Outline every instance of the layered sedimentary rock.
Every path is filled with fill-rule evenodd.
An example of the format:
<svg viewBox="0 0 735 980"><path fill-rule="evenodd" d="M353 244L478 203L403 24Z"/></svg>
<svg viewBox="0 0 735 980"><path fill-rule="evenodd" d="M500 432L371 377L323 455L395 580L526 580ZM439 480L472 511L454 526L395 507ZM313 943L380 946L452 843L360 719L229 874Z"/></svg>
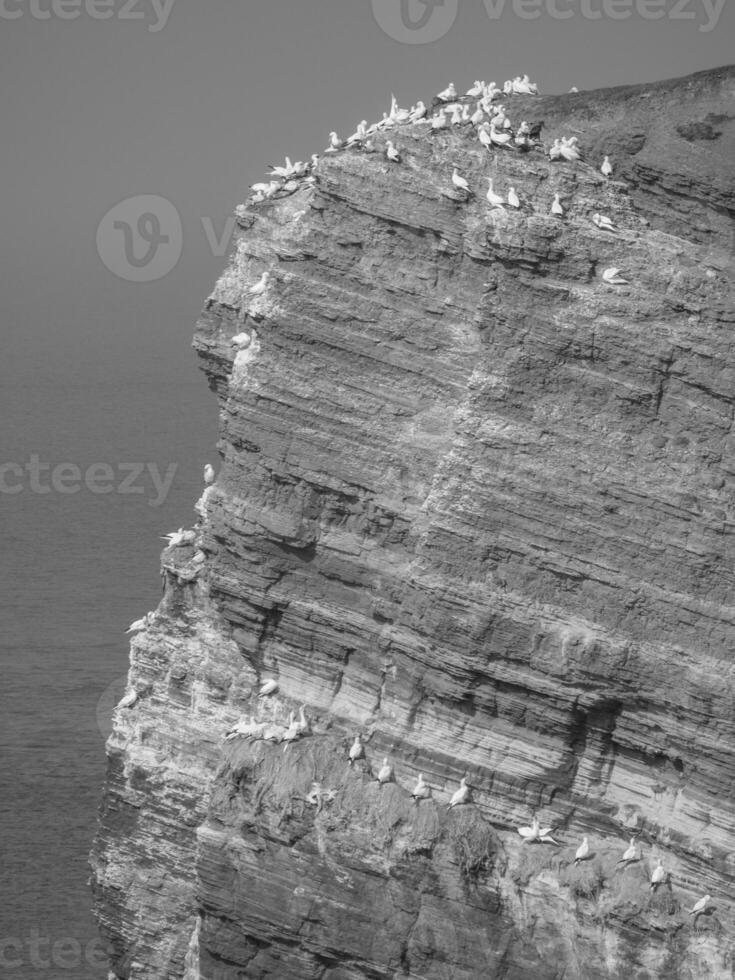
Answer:
<svg viewBox="0 0 735 980"><path fill-rule="evenodd" d="M291 195L240 209L237 247L200 320L194 344L219 403L222 468L200 502L196 542L164 552L165 594L153 623L132 641L130 682L138 701L116 713L101 824L93 858L97 916L114 951L112 978L395 980L732 978L735 947L735 484L734 383L735 68L667 83L558 97L511 97L505 107L513 122L545 120L544 140L577 134L584 161L558 164L541 152L485 151L468 126L432 134L427 124L392 129L403 162L355 149L327 155ZM224 735L239 719L284 731L302 703L311 728L291 743ZM489 209L484 196L489 175L498 189L517 188L521 209ZM537 814L558 844L525 843L516 831ZM471 803L446 808L462 776L472 785ZM609 267L625 268L629 285L606 286L600 274ZM422 772L433 797L414 803L410 793ZM451 188L455 165L469 179L471 197ZM346 752L358 732L366 754L349 767ZM381 786L374 778L387 755L395 780ZM615 232L600 231L590 219L598 211L615 221ZM587 861L572 863L582 835L591 843ZM703 916L686 911L706 892L712 899ZM274 696L256 696L264 678L278 679ZM667 875L655 891L649 877L660 859ZM271 273L262 296L248 293L266 269ZM549 213L555 192L566 206L563 220ZM639 860L618 864L632 836ZM615 163L610 180L598 171L604 153Z"/></svg>

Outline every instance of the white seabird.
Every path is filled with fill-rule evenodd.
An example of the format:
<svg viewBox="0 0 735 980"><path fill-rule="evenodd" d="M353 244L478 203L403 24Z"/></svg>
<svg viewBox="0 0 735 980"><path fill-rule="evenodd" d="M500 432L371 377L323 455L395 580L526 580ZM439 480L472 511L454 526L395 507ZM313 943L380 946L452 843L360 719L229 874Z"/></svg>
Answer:
<svg viewBox="0 0 735 980"><path fill-rule="evenodd" d="M612 175L613 169L608 156L605 156L603 162L601 166L601 171L604 176L608 177Z"/></svg>
<svg viewBox="0 0 735 980"><path fill-rule="evenodd" d="M610 231L615 231L615 226L613 222L610 218L599 213L595 213L592 217L593 222L599 229Z"/></svg>
<svg viewBox="0 0 735 980"><path fill-rule="evenodd" d="M252 338L250 333L246 332L241 332L232 337L230 343L234 346L236 346L242 349L246 348L250 345Z"/></svg>
<svg viewBox="0 0 735 980"><path fill-rule="evenodd" d="M448 809L460 805L467 803L470 795L470 788L465 777L462 777L459 789L453 794L447 807Z"/></svg>
<svg viewBox="0 0 735 980"><path fill-rule="evenodd" d="M278 683L275 679L271 678L263 682L259 690L258 697L265 697L275 693L278 689Z"/></svg>
<svg viewBox="0 0 735 980"><path fill-rule="evenodd" d="M711 899L711 895L707 894L698 900L695 904L688 912L688 914L696 916L704 912Z"/></svg>
<svg viewBox="0 0 735 980"><path fill-rule="evenodd" d="M138 700L139 696L139 692L135 689L133 689L124 696L118 704L118 708L128 709L134 706Z"/></svg>
<svg viewBox="0 0 735 980"><path fill-rule="evenodd" d="M485 113L480 103L478 101L476 109L470 117L470 121L473 125L478 126L482 123L485 117Z"/></svg>
<svg viewBox="0 0 735 980"><path fill-rule="evenodd" d="M351 747L348 754L348 763L351 767L355 761L364 757L364 748L359 734L357 734Z"/></svg>
<svg viewBox="0 0 735 980"><path fill-rule="evenodd" d="M507 132L502 133L497 130L494 119L490 128L490 138L492 143L501 146L507 146L513 139L512 134Z"/></svg>
<svg viewBox="0 0 735 980"><path fill-rule="evenodd" d="M383 764L377 775L377 780L381 785L392 780L393 775L393 770L391 765L390 765L387 756L383 760Z"/></svg>
<svg viewBox="0 0 735 980"><path fill-rule="evenodd" d="M267 270L263 272L263 273L259 281L248 289L249 294L255 296L263 294L266 290L269 277L269 271Z"/></svg>
<svg viewBox="0 0 735 980"><path fill-rule="evenodd" d="M479 80L476 80L471 88L465 92L466 96L475 98L479 97L483 95L485 90L485 86L483 82Z"/></svg>
<svg viewBox="0 0 735 980"><path fill-rule="evenodd" d="M145 616L133 622L126 631L126 633L135 633L147 629L148 626L152 624L154 616L154 612L149 611Z"/></svg>
<svg viewBox="0 0 735 980"><path fill-rule="evenodd" d="M458 94L454 85L451 81L449 85L443 92L438 93L436 97L443 102L448 102L457 98Z"/></svg>
<svg viewBox="0 0 735 980"><path fill-rule="evenodd" d="M386 147L386 156L389 161L397 163L401 163L401 157L399 153L391 140L387 140Z"/></svg>
<svg viewBox="0 0 735 980"><path fill-rule="evenodd" d="M503 208L505 204L505 199L494 191L493 186L493 178L488 176L488 189L486 195L487 200L490 205L495 208Z"/></svg>
<svg viewBox="0 0 735 980"><path fill-rule="evenodd" d="M489 130L483 126L478 129L478 138L482 145L486 147L489 151L492 145L492 141Z"/></svg>
<svg viewBox="0 0 735 980"><path fill-rule="evenodd" d="M611 267L603 271L602 276L603 280L608 284L613 285L625 285L630 282L621 275L621 270L615 267Z"/></svg>
<svg viewBox="0 0 735 980"><path fill-rule="evenodd" d="M424 119L427 114L427 109L423 101L419 100L409 114L409 119L412 123L416 123Z"/></svg>
<svg viewBox="0 0 735 980"><path fill-rule="evenodd" d="M305 705L302 704L299 709L299 717L294 724L298 727L302 734L307 734L310 730L310 724L305 714Z"/></svg>
<svg viewBox="0 0 735 980"><path fill-rule="evenodd" d="M523 838L523 842L531 842L538 841L542 843L551 843L557 845L557 843L550 835L553 829L549 827L542 828L537 817L534 816L531 826L526 826L518 828L519 835Z"/></svg>
<svg viewBox="0 0 735 980"><path fill-rule="evenodd" d="M458 125L462 123L462 112L461 107L456 103L452 108L452 116L450 120L450 125Z"/></svg>
<svg viewBox="0 0 735 980"><path fill-rule="evenodd" d="M329 144L325 150L325 152L329 152L331 153L336 152L344 146L344 142L339 137L335 130L329 133Z"/></svg>
<svg viewBox="0 0 735 980"><path fill-rule="evenodd" d="M666 878L667 874L663 866L663 862L659 859L658 863L651 876L651 890L655 891L658 885L662 883Z"/></svg>
<svg viewBox="0 0 735 980"><path fill-rule="evenodd" d="M560 216L564 216L564 209L561 203L560 199L560 195L558 192L554 197L551 207L551 212L553 215Z"/></svg>
<svg viewBox="0 0 735 980"><path fill-rule="evenodd" d="M510 206L514 208L520 208L520 201L514 187L510 187L508 191L507 199Z"/></svg>
<svg viewBox="0 0 735 980"><path fill-rule="evenodd" d="M443 106L436 115L431 118L431 124L432 130L438 130L446 128L449 124L446 114L446 111Z"/></svg>
<svg viewBox="0 0 735 980"><path fill-rule="evenodd" d="M424 781L423 774L419 773L418 779L411 795L416 804L421 799L426 799L431 797L431 787Z"/></svg>
<svg viewBox="0 0 735 980"><path fill-rule="evenodd" d="M589 856L590 849L587 836L584 836L582 842L575 854L575 858L574 863L575 865L584 860Z"/></svg>
<svg viewBox="0 0 735 980"><path fill-rule="evenodd" d="M210 464L206 464L204 468L203 474L204 482L208 485L213 483L215 478L215 473L214 469Z"/></svg>
<svg viewBox="0 0 735 980"><path fill-rule="evenodd" d="M621 859L616 863L623 864L631 863L638 860L638 853L635 841L635 838L631 838L629 846L624 853Z"/></svg>
<svg viewBox="0 0 735 980"><path fill-rule="evenodd" d="M467 194L471 193L469 185L466 179L459 174L456 167L454 167L452 175L452 183L454 187L467 193Z"/></svg>

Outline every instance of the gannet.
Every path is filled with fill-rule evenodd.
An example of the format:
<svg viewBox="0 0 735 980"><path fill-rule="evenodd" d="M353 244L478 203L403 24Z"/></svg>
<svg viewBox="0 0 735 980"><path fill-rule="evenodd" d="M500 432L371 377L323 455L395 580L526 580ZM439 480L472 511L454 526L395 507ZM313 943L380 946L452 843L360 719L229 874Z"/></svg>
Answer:
<svg viewBox="0 0 735 980"><path fill-rule="evenodd" d="M437 114L432 117L431 122L432 130L439 130L447 127L449 123L447 118L445 109L442 107Z"/></svg>
<svg viewBox="0 0 735 980"><path fill-rule="evenodd" d="M135 705L139 697L139 693L137 690L133 689L122 698L118 705L118 708L126 709Z"/></svg>
<svg viewBox="0 0 735 980"><path fill-rule="evenodd" d="M584 860L588 857L590 849L589 846L588 839L585 835L582 841L582 843L578 848L575 854L575 858L574 863L575 865Z"/></svg>
<svg viewBox="0 0 735 980"><path fill-rule="evenodd" d="M442 92L438 93L436 97L443 102L448 102L457 98L457 92L454 84L450 82L449 86L444 90Z"/></svg>
<svg viewBox="0 0 735 980"><path fill-rule="evenodd" d="M568 91L571 93L576 93L580 90L575 86L574 86Z"/></svg>
<svg viewBox="0 0 735 980"><path fill-rule="evenodd" d="M553 829L548 827L541 828L537 817L533 817L531 827L527 826L518 828L518 833L524 838L524 843L538 841L542 843L551 843L558 846L558 844L550 835Z"/></svg>
<svg viewBox="0 0 735 980"><path fill-rule="evenodd" d="M478 126L482 123L485 117L485 113L480 103L478 102L475 112L470 116L470 121L473 125Z"/></svg>
<svg viewBox="0 0 735 980"><path fill-rule="evenodd" d="M508 191L507 199L510 206L514 208L520 208L520 201L514 187L510 187Z"/></svg>
<svg viewBox="0 0 735 980"><path fill-rule="evenodd" d="M381 785L392 780L393 770L389 762L387 756L383 760L383 764L378 773L377 780Z"/></svg>
<svg viewBox="0 0 735 980"><path fill-rule="evenodd" d="M286 178L292 175L294 171L294 167L289 157L286 155L285 162L285 166L272 166L270 173L271 175Z"/></svg>
<svg viewBox="0 0 735 980"><path fill-rule="evenodd" d="M416 784L411 794L414 801L416 804L421 799L426 799L431 797L431 787L424 781L423 774L420 773Z"/></svg>
<svg viewBox="0 0 735 980"><path fill-rule="evenodd" d="M493 143L500 146L506 146L514 139L511 133L502 133L498 132L493 121L490 128L490 138Z"/></svg>
<svg viewBox="0 0 735 980"><path fill-rule="evenodd" d="M635 838L631 838L629 846L624 853L621 859L616 863L620 864L624 864L638 860L638 854L635 842Z"/></svg>
<svg viewBox="0 0 735 980"><path fill-rule="evenodd" d="M401 163L401 157L391 140L387 140L386 147L386 156L388 160L397 163Z"/></svg>
<svg viewBox="0 0 735 980"><path fill-rule="evenodd" d="M362 120L358 125L356 131L347 139L347 145L361 142L365 140L367 136L367 120Z"/></svg>
<svg viewBox="0 0 735 980"><path fill-rule="evenodd" d="M559 160L562 156L562 145L561 140L557 138L554 141L549 151L549 156L551 160Z"/></svg>
<svg viewBox="0 0 735 980"><path fill-rule="evenodd" d="M610 231L615 231L615 225L611 219L599 213L595 213L592 217L593 222L599 229Z"/></svg>
<svg viewBox="0 0 735 980"><path fill-rule="evenodd" d="M447 808L452 808L458 805L464 804L468 801L470 793L470 788L465 777L463 777L460 782L460 787L452 796Z"/></svg>
<svg viewBox="0 0 735 980"><path fill-rule="evenodd" d="M203 475L204 480L205 484L210 484L214 482L215 477L215 473L214 469L210 464L206 464L204 468Z"/></svg>
<svg viewBox="0 0 735 980"><path fill-rule="evenodd" d="M259 690L259 697L263 697L268 696L274 693L278 690L278 682L274 679L270 678L263 682Z"/></svg>
<svg viewBox="0 0 735 980"><path fill-rule="evenodd" d="M459 174L456 167L454 167L452 175L452 182L454 187L467 193L471 193L469 185L466 179Z"/></svg>
<svg viewBox="0 0 735 980"><path fill-rule="evenodd" d="M466 96L476 98L483 95L485 90L485 86L483 82L479 80L476 80L471 88L466 92Z"/></svg>
<svg viewBox="0 0 735 980"><path fill-rule="evenodd" d="M577 140L576 136L569 139L562 138L560 146L560 152L562 157L566 160L572 162L576 161L580 159L580 153L576 146Z"/></svg>
<svg viewBox="0 0 735 980"><path fill-rule="evenodd" d="M343 141L340 139L336 132L332 131L329 135L329 144L325 151L326 152L335 152L342 148L344 145Z"/></svg>
<svg viewBox="0 0 735 980"><path fill-rule="evenodd" d="M493 99L502 95L501 89L497 86L494 81L489 84L486 90L484 98L490 101Z"/></svg>
<svg viewBox="0 0 735 980"><path fill-rule="evenodd" d="M494 191L493 186L493 179L488 176L488 190L486 196L489 204L493 207L503 208L505 204L505 199Z"/></svg>
<svg viewBox="0 0 735 980"><path fill-rule="evenodd" d="M248 347L252 340L251 335L247 332L240 332L231 338L231 344L242 349Z"/></svg>
<svg viewBox="0 0 735 980"><path fill-rule="evenodd" d="M193 543L196 538L196 532L192 530L185 530L179 527L178 531L171 532L161 538L168 541L167 547L178 547L187 545Z"/></svg>
<svg viewBox="0 0 735 980"><path fill-rule="evenodd" d="M666 877L666 872L663 866L663 862L659 859L658 863L651 876L651 890L655 891L658 885L664 881Z"/></svg>
<svg viewBox="0 0 735 980"><path fill-rule="evenodd" d="M503 87L503 93L507 95L513 94L513 82L510 80L505 80Z"/></svg>
<svg viewBox="0 0 735 980"><path fill-rule="evenodd" d="M461 107L458 105L454 105L452 108L452 116L450 121L451 125L457 125L461 124L462 120L462 116Z"/></svg>
<svg viewBox="0 0 735 980"><path fill-rule="evenodd" d="M614 285L624 285L629 284L629 281L620 274L622 270L612 267L605 270L602 274L602 278L607 284Z"/></svg>
<svg viewBox="0 0 735 980"><path fill-rule="evenodd" d="M605 156L603 162L601 166L601 171L604 176L609 177L613 173L613 169L608 156Z"/></svg>
<svg viewBox="0 0 735 980"><path fill-rule="evenodd" d="M478 138L481 143L489 150L492 145L492 140L489 131L483 127L478 130Z"/></svg>
<svg viewBox="0 0 735 980"><path fill-rule="evenodd" d="M427 113L427 109L423 101L418 101L415 106L411 111L409 118L412 123L418 122L426 117Z"/></svg>
<svg viewBox="0 0 735 980"><path fill-rule="evenodd" d="M151 610L145 616L133 622L126 631L126 633L132 633L139 632L146 629L153 622L154 614Z"/></svg>
<svg viewBox="0 0 735 980"><path fill-rule="evenodd" d="M707 894L696 902L694 906L689 910L688 914L697 916L699 914L703 913L711 900L711 896Z"/></svg>
<svg viewBox="0 0 735 980"><path fill-rule="evenodd" d="M551 214L559 216L563 216L564 210L560 200L560 195L558 192L554 197L551 207Z"/></svg>
<svg viewBox="0 0 735 980"><path fill-rule="evenodd" d="M349 751L348 758L348 763L351 767L355 761L364 757L364 748L359 734L357 734Z"/></svg>
<svg viewBox="0 0 735 980"><path fill-rule="evenodd" d="M258 296L265 292L269 276L268 270L263 272L263 273L259 281L247 290L251 296Z"/></svg>

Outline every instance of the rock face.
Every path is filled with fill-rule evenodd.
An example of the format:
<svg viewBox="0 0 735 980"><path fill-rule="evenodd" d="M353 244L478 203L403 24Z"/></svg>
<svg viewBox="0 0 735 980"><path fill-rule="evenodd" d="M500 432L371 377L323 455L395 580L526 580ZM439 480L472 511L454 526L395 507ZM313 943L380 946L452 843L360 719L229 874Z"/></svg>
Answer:
<svg viewBox="0 0 735 980"><path fill-rule="evenodd" d="M198 325L194 346L219 401L222 468L200 502L196 542L164 551L165 595L151 625L132 640L130 682L138 700L117 710L93 871L97 917L114 950L112 977L128 980L293 980L559 980L732 978L735 949L735 302L735 68L661 84L555 97L506 98L510 119L545 120L544 140L577 134L586 162L556 164L541 152L485 151L468 125L432 134L427 124L392 129L403 162L391 165L380 152L343 151L321 158L314 177L286 197L239 209L240 239ZM488 175L502 193L515 186L522 207L491 210L484 201ZM536 814L558 843L524 842L517 830ZM310 728L290 742L278 741L303 703ZM258 727L259 738L222 737L240 719ZM464 775L472 788L469 804L446 807ZM410 799L419 772L433 789L430 799ZM472 196L451 189L453 166L469 179ZM628 285L607 286L602 271L623 268ZM346 764L355 733L363 737L365 757ZM600 231L590 219L596 211L614 220L615 232ZM387 755L395 776L383 786L374 779ZM666 877L654 891L649 879L660 858ZM706 892L712 899L702 916L687 912ZM585 835L591 854L575 866L574 853ZM274 695L256 696L266 677L279 681ZM638 861L617 863L634 836ZM608 180L598 170L605 153L616 168ZM566 209L563 219L549 213L556 192ZM270 269L265 293L248 291Z"/></svg>

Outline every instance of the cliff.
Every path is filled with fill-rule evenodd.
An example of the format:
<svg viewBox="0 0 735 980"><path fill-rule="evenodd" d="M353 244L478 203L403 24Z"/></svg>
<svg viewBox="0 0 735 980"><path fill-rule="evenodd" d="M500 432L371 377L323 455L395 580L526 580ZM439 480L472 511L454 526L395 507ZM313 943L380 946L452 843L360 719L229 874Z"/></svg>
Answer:
<svg viewBox="0 0 735 980"><path fill-rule="evenodd" d="M378 133L373 153L349 149L325 156L293 193L239 208L237 246L198 323L194 346L219 403L221 470L202 498L193 541L163 551L164 596L154 618L131 642L130 688L136 703L116 711L100 827L92 858L96 916L114 951L111 978L210 980L474 980L731 979L735 949L735 333L735 67L659 84L550 97L516 96L504 100L511 120L545 121L544 141L577 135L584 160L553 163L543 151L484 150L468 125L433 133L427 124L395 126L390 133L403 161L389 164ZM224 736L241 718L282 726L303 703L311 730L292 743ZM522 207L491 210L484 197L489 175L499 190L516 187ZM517 830L537 815L558 844L524 842ZM469 804L446 808L463 776L473 788ZM625 269L628 285L607 285L600 274L610 266ZM420 772L434 792L416 805L410 795ZM346 764L355 733L364 738L365 758ZM470 197L451 187L454 166L470 181ZM385 755L395 768L392 783L374 781ZM615 221L615 232L600 231L590 219L598 211ZM702 916L686 911L706 892L712 899ZM617 863L633 836L639 861ZM573 864L582 836L590 841L589 859ZM274 696L256 696L265 678L279 681ZM262 296L248 292L266 269L271 273ZM654 891L649 880L660 859L666 876ZM562 219L549 213L555 192L567 211ZM598 169L606 153L616 168L608 180Z"/></svg>

